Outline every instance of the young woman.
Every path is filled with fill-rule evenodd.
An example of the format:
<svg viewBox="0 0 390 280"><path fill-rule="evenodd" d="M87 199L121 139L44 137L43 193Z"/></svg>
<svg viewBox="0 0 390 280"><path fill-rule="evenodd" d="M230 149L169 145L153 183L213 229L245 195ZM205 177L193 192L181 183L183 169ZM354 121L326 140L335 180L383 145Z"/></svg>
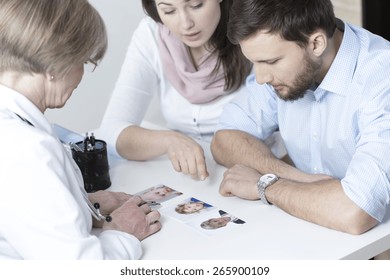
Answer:
<svg viewBox="0 0 390 280"><path fill-rule="evenodd" d="M175 170L190 175L196 179L204 180L208 175L203 148L193 139L210 141L216 128L223 107L241 91L245 90L241 87L251 70L251 64L242 54L240 48L230 43L226 35L226 27L233 0L142 0L143 9L150 16L143 19L134 33L120 74L101 126L102 136L119 155L130 160L147 160L164 154L168 155ZM154 94L158 95L162 113L170 130L150 130L140 126Z"/></svg>

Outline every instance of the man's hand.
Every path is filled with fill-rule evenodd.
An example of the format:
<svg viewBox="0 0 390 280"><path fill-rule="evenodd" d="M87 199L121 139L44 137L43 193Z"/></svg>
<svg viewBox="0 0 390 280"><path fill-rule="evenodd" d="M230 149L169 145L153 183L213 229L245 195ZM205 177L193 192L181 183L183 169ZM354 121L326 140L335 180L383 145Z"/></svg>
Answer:
<svg viewBox="0 0 390 280"><path fill-rule="evenodd" d="M125 203L110 214L112 221L103 223L103 230L116 230L120 231L125 232L134 236L140 240L140 241L151 235L155 233L161 229L161 223L158 221L160 217L160 213L157 211L152 211L150 207L138 196L134 196L129 199Z"/></svg>
<svg viewBox="0 0 390 280"><path fill-rule="evenodd" d="M224 177L221 183L219 192L224 196L237 196L241 198L251 200L255 200L259 199L257 184L258 180L263 175L254 169L247 167L243 165L235 165L224 173Z"/></svg>

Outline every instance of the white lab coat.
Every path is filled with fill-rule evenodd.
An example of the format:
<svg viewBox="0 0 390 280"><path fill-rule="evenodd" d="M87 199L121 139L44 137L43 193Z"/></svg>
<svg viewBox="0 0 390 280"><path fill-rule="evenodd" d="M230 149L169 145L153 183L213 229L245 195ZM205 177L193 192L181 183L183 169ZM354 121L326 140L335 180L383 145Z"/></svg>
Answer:
<svg viewBox="0 0 390 280"><path fill-rule="evenodd" d="M142 253L140 242L135 237L125 233L112 230L102 232L99 236L91 235L92 223L91 214L83 196L84 192L81 173L69 153L63 146L53 132L51 125L35 105L22 95L0 84L0 212L2 216L0 220L0 259L138 259ZM32 123L32 126L19 118L16 114Z"/></svg>

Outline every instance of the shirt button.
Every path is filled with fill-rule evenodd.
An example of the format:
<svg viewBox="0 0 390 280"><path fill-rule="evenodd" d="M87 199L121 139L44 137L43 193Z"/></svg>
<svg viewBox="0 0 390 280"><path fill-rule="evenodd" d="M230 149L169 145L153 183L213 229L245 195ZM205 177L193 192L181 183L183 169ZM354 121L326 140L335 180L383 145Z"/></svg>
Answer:
<svg viewBox="0 0 390 280"><path fill-rule="evenodd" d="M193 122L196 123L197 119L196 121L196 118L193 118Z"/></svg>

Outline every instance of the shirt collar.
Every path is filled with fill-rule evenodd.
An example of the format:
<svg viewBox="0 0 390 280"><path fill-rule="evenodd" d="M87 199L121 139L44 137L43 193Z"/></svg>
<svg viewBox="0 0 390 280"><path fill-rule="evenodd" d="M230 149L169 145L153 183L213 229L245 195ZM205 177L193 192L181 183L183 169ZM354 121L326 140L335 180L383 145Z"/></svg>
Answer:
<svg viewBox="0 0 390 280"><path fill-rule="evenodd" d="M325 77L317 89L315 93L316 99L318 99L326 92L331 92L340 95L346 95L348 86L353 79L360 49L360 43L358 38L349 25L345 23L344 26L344 32L342 40L340 47L332 64Z"/></svg>

